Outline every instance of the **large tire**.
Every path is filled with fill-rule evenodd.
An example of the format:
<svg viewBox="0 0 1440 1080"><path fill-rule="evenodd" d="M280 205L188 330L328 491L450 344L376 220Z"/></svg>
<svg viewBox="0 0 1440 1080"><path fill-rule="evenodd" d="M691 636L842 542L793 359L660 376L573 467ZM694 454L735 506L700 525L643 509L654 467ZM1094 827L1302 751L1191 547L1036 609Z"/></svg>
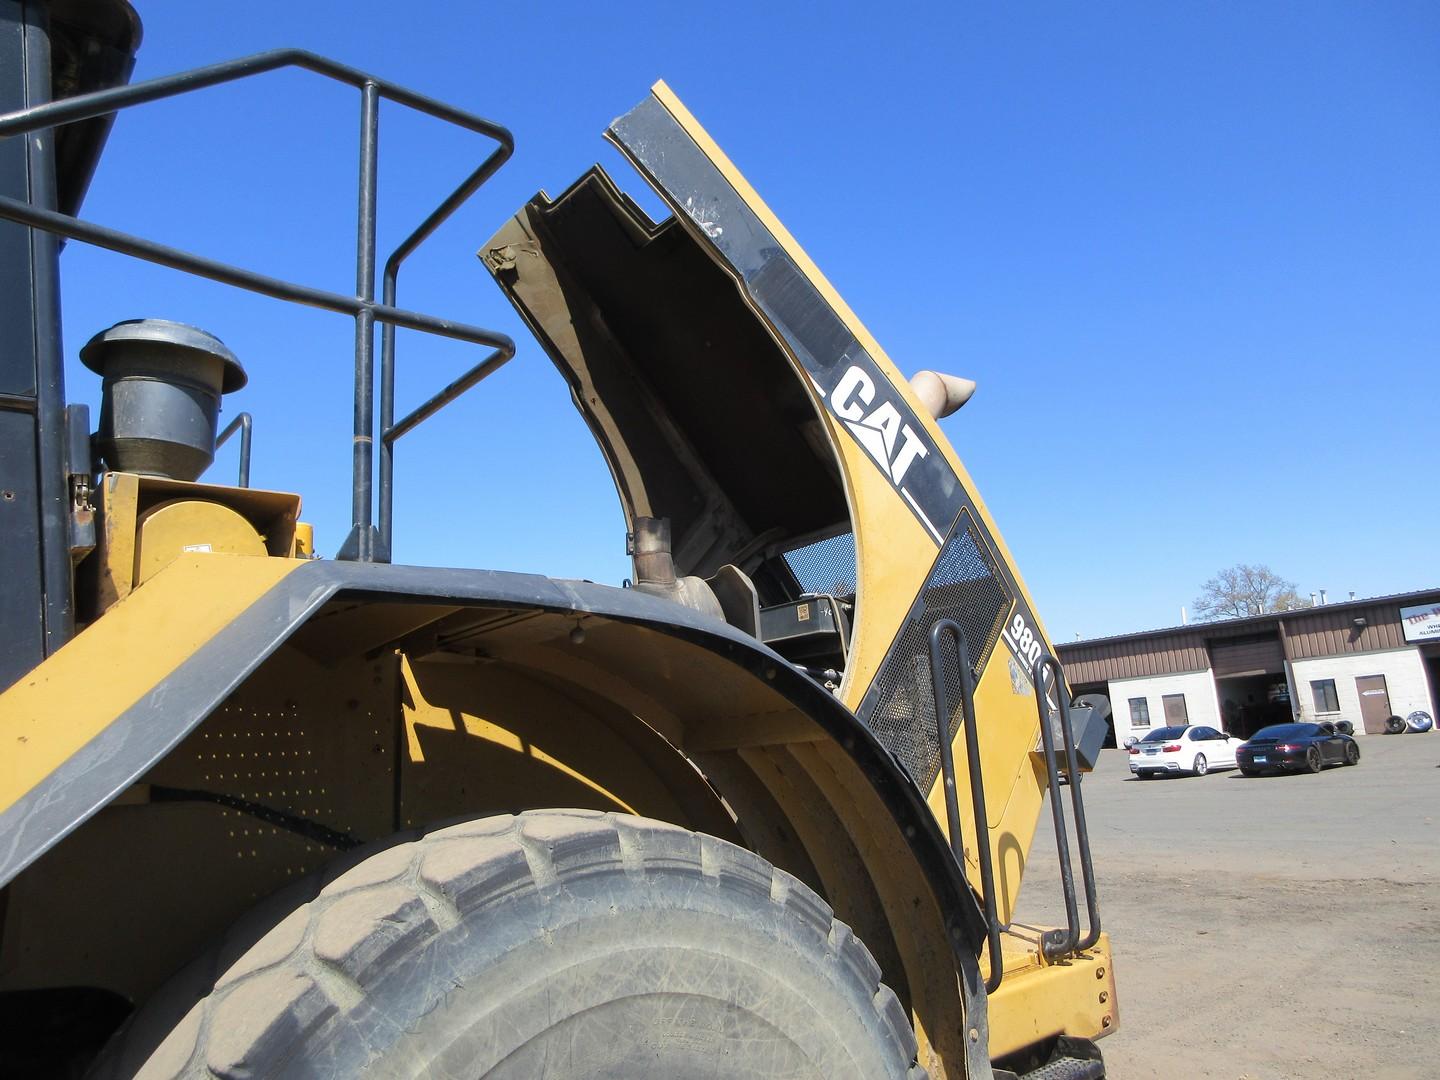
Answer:
<svg viewBox="0 0 1440 1080"><path fill-rule="evenodd" d="M1401 734L1406 732L1407 726L1405 720L1397 715L1391 715L1385 722L1385 732L1388 734Z"/></svg>
<svg viewBox="0 0 1440 1080"><path fill-rule="evenodd" d="M1323 765L1323 758L1319 749L1312 745L1307 749L1305 760L1305 769L1312 774L1321 772Z"/></svg>
<svg viewBox="0 0 1440 1080"><path fill-rule="evenodd" d="M1358 745L1353 742L1346 743L1345 760L1346 766L1353 766L1358 765L1360 758L1360 751Z"/></svg>
<svg viewBox="0 0 1440 1080"><path fill-rule="evenodd" d="M1053 1060L1037 1069L1023 1074L1023 1080L1106 1080L1103 1062L1095 1060L1088 1060L1065 1056Z"/></svg>
<svg viewBox="0 0 1440 1080"><path fill-rule="evenodd" d="M867 950L808 887L745 849L656 821L566 809L486 819L456 825L380 851L315 889L186 1004L182 991L163 991L117 1037L95 1072L105 1077L486 1077L495 1078L665 1077L924 1078L908 1017ZM237 955L234 943L221 942L210 969Z"/></svg>
<svg viewBox="0 0 1440 1080"><path fill-rule="evenodd" d="M1195 776L1205 776L1208 772L1208 761L1204 755L1197 753L1192 762L1192 771Z"/></svg>

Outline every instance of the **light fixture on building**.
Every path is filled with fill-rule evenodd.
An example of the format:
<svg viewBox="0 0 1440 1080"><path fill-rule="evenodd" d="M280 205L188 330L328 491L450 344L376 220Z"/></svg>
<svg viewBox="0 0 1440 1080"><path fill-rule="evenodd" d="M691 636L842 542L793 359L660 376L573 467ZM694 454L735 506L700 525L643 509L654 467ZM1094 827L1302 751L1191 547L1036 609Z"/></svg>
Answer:
<svg viewBox="0 0 1440 1080"><path fill-rule="evenodd" d="M1361 616L1357 616L1352 621L1353 625L1358 628L1362 628L1367 625L1367 621L1365 617Z"/></svg>

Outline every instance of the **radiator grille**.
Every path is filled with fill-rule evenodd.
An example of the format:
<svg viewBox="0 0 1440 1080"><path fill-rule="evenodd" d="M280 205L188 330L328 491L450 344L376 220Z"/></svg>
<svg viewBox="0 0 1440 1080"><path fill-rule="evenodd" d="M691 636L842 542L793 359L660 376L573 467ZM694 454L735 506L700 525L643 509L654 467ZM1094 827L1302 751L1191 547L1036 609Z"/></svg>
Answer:
<svg viewBox="0 0 1440 1080"><path fill-rule="evenodd" d="M853 535L848 532L784 552L784 559L804 592L848 597L856 592L856 555Z"/></svg>
<svg viewBox="0 0 1440 1080"><path fill-rule="evenodd" d="M923 590L865 699L862 716L876 736L898 757L924 792L929 790L941 770L930 669L929 630L939 619L952 619L963 628L977 679L998 639L1012 596L997 572L995 564L966 513L943 548ZM947 691L951 700L950 734L953 739L962 721L958 656L947 638L944 656Z"/></svg>

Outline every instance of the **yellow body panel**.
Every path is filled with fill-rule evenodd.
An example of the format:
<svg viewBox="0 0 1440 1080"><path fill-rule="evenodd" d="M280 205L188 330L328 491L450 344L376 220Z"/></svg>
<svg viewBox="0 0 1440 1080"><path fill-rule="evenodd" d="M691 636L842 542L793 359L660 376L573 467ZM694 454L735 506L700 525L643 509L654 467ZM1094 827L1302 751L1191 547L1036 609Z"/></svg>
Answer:
<svg viewBox="0 0 1440 1080"><path fill-rule="evenodd" d="M1111 1033L1118 1027L1119 1016L1108 935L1102 934L1095 947L1059 964L1043 966L1037 960L1039 934L1018 931L1005 934L1005 975L1000 987L990 998L990 1054L998 1058L1059 1034L1095 1039Z"/></svg>
<svg viewBox="0 0 1440 1080"><path fill-rule="evenodd" d="M97 549L82 567L85 574L95 574L93 605L95 615L103 611L129 594L134 585L136 536L140 476L133 474L112 472L103 476L96 492L100 525Z"/></svg>
<svg viewBox="0 0 1440 1080"><path fill-rule="evenodd" d="M878 672L893 641L897 627L901 626L931 570L938 548L920 523L907 513L895 513L893 489L858 445L836 429L827 414L823 414L841 457L854 519L858 574L855 623L840 697L853 712ZM872 548L883 549L883 557Z"/></svg>
<svg viewBox="0 0 1440 1080"><path fill-rule="evenodd" d="M82 622L92 620L130 592L143 578L168 562L176 541L179 547L209 544L211 552L309 558L312 539L308 527L297 524L301 501L296 494L191 482L120 472L103 473L95 492L99 527L96 550L81 564L77 582L77 605ZM166 504L184 503L188 509L169 508L157 519L156 513ZM261 543L257 550L242 526L248 525ZM217 515L219 530L207 527L210 514ZM146 560L145 575L141 575L141 560Z"/></svg>
<svg viewBox="0 0 1440 1080"><path fill-rule="evenodd" d="M0 813L10 807L138 700L155 689L191 655L300 564L294 560L185 553L0 696Z"/></svg>
<svg viewBox="0 0 1440 1080"><path fill-rule="evenodd" d="M1009 667L1014 663L1007 653L999 651L982 675L975 694L976 711L982 722L984 734L980 748L986 779L987 830L992 851L998 916L1003 924L1013 917L1028 856L1045 794L1044 763L1030 752L1040 732L1028 681L1018 685ZM974 849L976 841L966 760L966 733L962 727L954 743L957 793L961 808L965 871L976 888L980 888L979 862ZM943 784L936 782L926 799L942 828L948 833ZM1007 724L986 723L987 718L1008 716L1017 721Z"/></svg>
<svg viewBox="0 0 1440 1080"><path fill-rule="evenodd" d="M189 552L258 556L267 555L264 541L254 527L237 510L212 502L180 498L161 503L145 511L138 519L134 579L137 585L146 581L180 555Z"/></svg>

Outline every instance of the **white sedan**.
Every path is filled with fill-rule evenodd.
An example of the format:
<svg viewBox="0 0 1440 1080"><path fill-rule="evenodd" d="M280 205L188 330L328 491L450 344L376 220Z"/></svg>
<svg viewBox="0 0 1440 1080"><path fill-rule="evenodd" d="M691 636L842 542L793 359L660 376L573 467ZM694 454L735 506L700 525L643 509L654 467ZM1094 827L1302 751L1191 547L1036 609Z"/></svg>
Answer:
<svg viewBox="0 0 1440 1080"><path fill-rule="evenodd" d="M1187 774L1202 776L1212 770L1236 767L1236 749L1244 741L1207 726L1170 726L1153 730L1129 748L1130 771L1141 779L1148 779L1155 776Z"/></svg>

